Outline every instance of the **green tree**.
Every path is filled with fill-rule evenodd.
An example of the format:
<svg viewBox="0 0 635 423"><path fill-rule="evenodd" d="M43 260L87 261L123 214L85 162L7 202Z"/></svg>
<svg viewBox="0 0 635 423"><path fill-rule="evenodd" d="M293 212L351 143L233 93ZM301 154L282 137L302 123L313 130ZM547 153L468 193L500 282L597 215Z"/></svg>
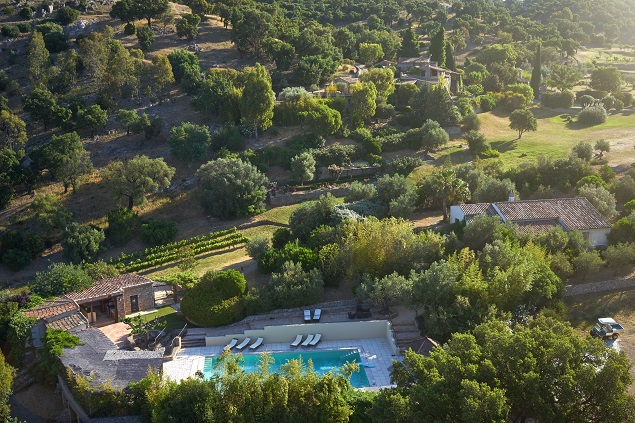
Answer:
<svg viewBox="0 0 635 423"><path fill-rule="evenodd" d="M442 208L444 215L444 220L448 219L447 211L449 202L450 205L458 201L466 201L470 195L469 188L466 182L456 176L456 172L451 169L447 168L432 174L432 182L434 187L441 197L442 203Z"/></svg>
<svg viewBox="0 0 635 423"><path fill-rule="evenodd" d="M27 136L26 125L24 121L10 111L6 110L0 110L0 149L4 149L6 148L16 152L23 150L27 140Z"/></svg>
<svg viewBox="0 0 635 423"><path fill-rule="evenodd" d="M265 130L271 126L273 117L273 111L275 100L275 94L272 90L271 79L266 69L257 62L256 67L247 69L245 77L246 80L240 105L240 109L242 120L253 128L255 132L256 138L258 138L258 128Z"/></svg>
<svg viewBox="0 0 635 423"><path fill-rule="evenodd" d="M480 183L478 187L473 193L473 201L481 203L490 202L490 203L502 201L507 201L511 193L515 194L517 199L516 189L514 184L511 180L506 178L501 180L493 177L488 177Z"/></svg>
<svg viewBox="0 0 635 423"><path fill-rule="evenodd" d="M575 67L568 65L564 65L554 64L552 67L551 72L547 81L547 85L560 91L570 90L577 84L581 77L581 75Z"/></svg>
<svg viewBox="0 0 635 423"><path fill-rule="evenodd" d="M116 116L116 121L126 127L126 136L130 135L131 128L136 134L142 130L140 126L140 116L136 110L131 110L119 109ZM139 131L135 131L136 128Z"/></svg>
<svg viewBox="0 0 635 423"><path fill-rule="evenodd" d="M37 194L30 206L30 208L40 229L43 231L46 236L52 236L53 234L62 230L71 222L72 214L66 209L58 198L52 194Z"/></svg>
<svg viewBox="0 0 635 423"><path fill-rule="evenodd" d="M32 35L27 52L27 69L29 78L33 87L36 88L42 88L46 86L46 75L50 64L49 59L49 52L46 48L43 36L41 32L35 31Z"/></svg>
<svg viewBox="0 0 635 423"><path fill-rule="evenodd" d="M513 130L518 131L519 135L518 139L521 139L523 133L529 131L537 131L537 121L533 114L530 110L522 108L524 109L518 109L513 111L509 117L510 121L509 127Z"/></svg>
<svg viewBox="0 0 635 423"><path fill-rule="evenodd" d="M286 42L276 39L268 39L266 45L267 54L272 58L276 65L277 70L282 71L288 71L295 56L295 50L294 46Z"/></svg>
<svg viewBox="0 0 635 423"><path fill-rule="evenodd" d="M143 27L138 29L136 33L140 48L144 51L148 51L151 47L154 42L154 33L150 27Z"/></svg>
<svg viewBox="0 0 635 423"><path fill-rule="evenodd" d="M240 54L253 54L257 57L260 57L264 47L264 41L271 37L275 36L275 28L273 24L271 14L257 9L250 8L237 14L232 19L231 41L235 44L237 49Z"/></svg>
<svg viewBox="0 0 635 423"><path fill-rule="evenodd" d="M121 209L116 209L108 213L108 227L106 231L106 235L109 241L114 245L124 245L133 238L139 228L140 224L138 215L130 209L120 208Z"/></svg>
<svg viewBox="0 0 635 423"><path fill-rule="evenodd" d="M315 173L315 168L316 162L313 156L310 152L304 152L292 158L290 163L291 169L291 173L292 177L295 181L299 181L302 186L305 181L310 181L314 179Z"/></svg>
<svg viewBox="0 0 635 423"><path fill-rule="evenodd" d="M304 124L309 127L311 133L319 135L330 135L339 130L342 125L342 118L340 112L331 108L324 104L320 103L316 103L311 106L309 110L305 112L300 112L304 117Z"/></svg>
<svg viewBox="0 0 635 423"><path fill-rule="evenodd" d="M264 202L269 181L256 167L237 158L221 158L202 165L198 170L196 175L202 189L201 198L201 203L206 212L224 219L260 213L264 210Z"/></svg>
<svg viewBox="0 0 635 423"><path fill-rule="evenodd" d="M0 350L0 421L10 421L10 408L9 401L12 391L12 384L15 373L15 369L5 362L5 357Z"/></svg>
<svg viewBox="0 0 635 423"><path fill-rule="evenodd" d="M535 56L534 66L532 72L530 83L530 85L533 91L533 98L538 99L540 94L540 89L542 76L541 61L541 45L542 44L538 43L537 50Z"/></svg>
<svg viewBox="0 0 635 423"><path fill-rule="evenodd" d="M151 27L151 19L158 19L168 11L170 7L168 0L132 0L133 2L137 17L146 19L148 23L148 27Z"/></svg>
<svg viewBox="0 0 635 423"><path fill-rule="evenodd" d="M609 142L603 139L597 140L594 146L594 149L600 151L600 157L603 157L603 154L610 151L610 146Z"/></svg>
<svg viewBox="0 0 635 423"><path fill-rule="evenodd" d="M45 272L36 272L32 291L43 297L48 297L62 295L74 291L80 291L89 288L92 284L93 280L81 266L59 262L51 264Z"/></svg>
<svg viewBox="0 0 635 423"><path fill-rule="evenodd" d="M616 215L616 201L615 196L602 186L592 185L587 184L581 187L578 191L578 195L587 198L600 213L609 219Z"/></svg>
<svg viewBox="0 0 635 423"><path fill-rule="evenodd" d="M607 66L604 67L600 66L591 72L591 80L589 86L595 90L606 91L612 93L616 93L620 91L621 87L621 74L617 67Z"/></svg>
<svg viewBox="0 0 635 423"><path fill-rule="evenodd" d="M57 103L53 95L50 91L36 88L29 94L23 97L24 110L30 114L32 120L37 121L41 121L44 125L45 129L48 129L49 124L53 122L57 115L58 107Z"/></svg>
<svg viewBox="0 0 635 423"><path fill-rule="evenodd" d="M211 141L211 136L207 126L196 125L189 122L185 122L180 125L173 127L170 131L170 137L168 141L172 152L176 157L183 160L192 161L200 160L204 158L206 154Z"/></svg>
<svg viewBox="0 0 635 423"><path fill-rule="evenodd" d="M157 55L152 58L151 76L152 75L153 88L160 94L162 94L166 87L175 82L172 66L167 56L163 55Z"/></svg>
<svg viewBox="0 0 635 423"><path fill-rule="evenodd" d="M572 153L581 159L586 161L590 161L593 157L593 148L590 143L585 142L581 141L572 148Z"/></svg>
<svg viewBox="0 0 635 423"><path fill-rule="evenodd" d="M108 116L107 111L102 109L100 105L96 104L91 106L87 109L82 109L78 110L77 115L77 124L79 128L88 129L91 133L91 138L97 129L104 128L107 122Z"/></svg>
<svg viewBox="0 0 635 423"><path fill-rule="evenodd" d="M323 281L322 276L319 270L313 269L307 272L303 269L301 264L288 261L283 264L280 273L273 273L269 284L266 293L275 308L289 308L312 304L319 302L322 298L323 294Z"/></svg>
<svg viewBox="0 0 635 423"><path fill-rule="evenodd" d="M382 278L368 278L361 283L356 292L356 294L360 299L369 301L381 307L382 312L388 314L390 311L390 306L397 304L405 299L411 291L411 281L395 272Z"/></svg>
<svg viewBox="0 0 635 423"><path fill-rule="evenodd" d="M61 242L64 252L64 256L73 263L92 260L102 249L102 244L105 239L105 235L103 230L94 227L81 225L77 223L70 223L65 229Z"/></svg>
<svg viewBox="0 0 635 423"><path fill-rule="evenodd" d="M173 71L174 78L177 83L180 83L184 76L189 73L200 74L200 67L198 57L195 53L182 49L178 50L175 50L168 54L167 56Z"/></svg>
<svg viewBox="0 0 635 423"><path fill-rule="evenodd" d="M41 148L44 161L40 164L49 170L53 176L62 182L67 193L69 185L75 191L78 184L78 179L83 175L92 171L93 167L89 153L85 148L80 138L76 132L73 132L58 136L53 136L50 142Z"/></svg>
<svg viewBox="0 0 635 423"><path fill-rule="evenodd" d="M110 17L119 19L124 22L131 23L138 18L135 0L119 0L113 4L110 13Z"/></svg>
<svg viewBox="0 0 635 423"><path fill-rule="evenodd" d="M372 65L376 63L384 57L384 52L382 48L381 44L371 43L360 43L359 48L359 61L368 66Z"/></svg>
<svg viewBox="0 0 635 423"><path fill-rule="evenodd" d="M373 116L375 115L376 107L377 89L373 83L360 83L358 84L351 85L351 101L350 120L353 127L357 128L362 127L364 123Z"/></svg>
<svg viewBox="0 0 635 423"><path fill-rule="evenodd" d="M416 32L410 27L406 28L408 29L403 30L400 34L402 41L401 45L400 56L407 57L419 57L419 52L420 44Z"/></svg>
<svg viewBox="0 0 635 423"><path fill-rule="evenodd" d="M433 61L437 62L439 67L446 67L446 55L445 50L446 46L445 33L445 29L441 26L437 31L432 37L430 43L429 49L430 59Z"/></svg>
<svg viewBox="0 0 635 423"><path fill-rule="evenodd" d="M162 158L152 159L142 155L124 162L118 161L110 163L104 174L104 178L110 187L117 202L122 198L128 198L128 208L132 209L134 204L146 204L146 195L168 187L175 173L175 168L169 167Z"/></svg>
<svg viewBox="0 0 635 423"><path fill-rule="evenodd" d="M201 21L201 17L196 14L183 14L180 20L176 23L176 27L177 35L182 38L192 41L197 37L199 30L199 25Z"/></svg>
<svg viewBox="0 0 635 423"><path fill-rule="evenodd" d="M371 82L375 85L377 92L377 103L385 102L390 95L395 91L394 75L391 69L385 68L372 68L360 76L360 81L365 82Z"/></svg>

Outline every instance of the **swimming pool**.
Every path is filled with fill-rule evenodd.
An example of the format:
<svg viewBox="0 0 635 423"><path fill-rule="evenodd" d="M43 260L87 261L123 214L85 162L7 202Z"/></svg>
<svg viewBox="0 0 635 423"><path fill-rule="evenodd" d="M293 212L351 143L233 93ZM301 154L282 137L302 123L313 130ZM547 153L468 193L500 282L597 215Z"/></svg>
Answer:
<svg viewBox="0 0 635 423"><path fill-rule="evenodd" d="M361 363L362 361L358 349L341 349L339 350L313 351L306 351L282 353L271 353L270 355L274 361L269 367L269 371L273 373L278 372L281 365L292 359L301 359L304 364L311 358L315 372L319 374L324 374L334 369L338 370L341 366L347 362L354 362ZM243 354L243 360L241 367L247 372L257 372L260 361L260 353L256 354ZM364 367L360 366L359 372L354 372L351 377L350 380L352 386L358 388L370 386ZM207 380L214 372L214 366L217 360L216 357L206 357L205 359L203 372Z"/></svg>

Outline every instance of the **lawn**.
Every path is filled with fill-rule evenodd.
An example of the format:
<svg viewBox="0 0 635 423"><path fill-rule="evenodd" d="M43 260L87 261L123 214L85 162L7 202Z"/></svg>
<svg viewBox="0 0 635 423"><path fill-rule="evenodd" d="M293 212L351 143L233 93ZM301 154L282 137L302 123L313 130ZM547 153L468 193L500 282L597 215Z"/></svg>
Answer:
<svg viewBox="0 0 635 423"><path fill-rule="evenodd" d="M573 146L582 141L594 144L599 138L609 141L612 151L606 155L610 165L617 165L635 162L635 151L633 147L633 129L635 125L635 115L630 111L618 113L614 112L604 124L588 127L583 127L573 123L568 123L568 114L542 108L531 109L538 120L538 131L524 133L519 141L517 131L510 130L508 114L494 113L490 112L479 114L481 121L481 131L487 138L493 148L501 153L500 157L506 168L515 167L524 162L534 162L540 155L555 158L563 157L569 154ZM470 160L470 154L462 148L467 142L460 138L450 142L446 147L436 153L434 164L419 167L411 177L416 180L442 166L449 160L454 164L461 164Z"/></svg>
<svg viewBox="0 0 635 423"><path fill-rule="evenodd" d="M187 323L189 327L197 327L188 322L170 306L159 307L156 312L141 315L141 317L144 322L148 322L157 318L158 322L158 328L163 329L167 324L166 332L169 332L173 330L180 329Z"/></svg>

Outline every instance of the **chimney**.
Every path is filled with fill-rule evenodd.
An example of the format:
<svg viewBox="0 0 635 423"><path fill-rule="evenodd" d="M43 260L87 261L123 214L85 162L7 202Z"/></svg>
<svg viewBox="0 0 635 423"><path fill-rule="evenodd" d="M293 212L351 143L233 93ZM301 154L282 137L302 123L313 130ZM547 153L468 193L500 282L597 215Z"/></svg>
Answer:
<svg viewBox="0 0 635 423"><path fill-rule="evenodd" d="M508 200L510 202L514 202L515 200L515 195L513 191L510 191L510 192Z"/></svg>

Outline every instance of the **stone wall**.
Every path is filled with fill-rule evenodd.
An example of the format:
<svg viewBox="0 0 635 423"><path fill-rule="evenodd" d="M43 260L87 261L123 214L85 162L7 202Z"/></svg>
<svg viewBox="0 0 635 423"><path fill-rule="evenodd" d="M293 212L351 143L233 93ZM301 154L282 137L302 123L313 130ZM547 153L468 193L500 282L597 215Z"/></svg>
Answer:
<svg viewBox="0 0 635 423"><path fill-rule="evenodd" d="M124 289L123 300L124 305L123 310L123 316L120 312L120 319L125 316L131 314L131 308L130 297L138 294L138 299L139 311L148 310L154 308L154 291L152 282L145 283L146 284L135 286Z"/></svg>
<svg viewBox="0 0 635 423"><path fill-rule="evenodd" d="M328 193L336 197L340 197L348 195L350 191L348 187L337 187L339 188L327 189L320 189L316 190L282 194L278 194L269 197L268 202L272 207L277 207L295 204L305 201L316 200L322 195L326 195Z"/></svg>

